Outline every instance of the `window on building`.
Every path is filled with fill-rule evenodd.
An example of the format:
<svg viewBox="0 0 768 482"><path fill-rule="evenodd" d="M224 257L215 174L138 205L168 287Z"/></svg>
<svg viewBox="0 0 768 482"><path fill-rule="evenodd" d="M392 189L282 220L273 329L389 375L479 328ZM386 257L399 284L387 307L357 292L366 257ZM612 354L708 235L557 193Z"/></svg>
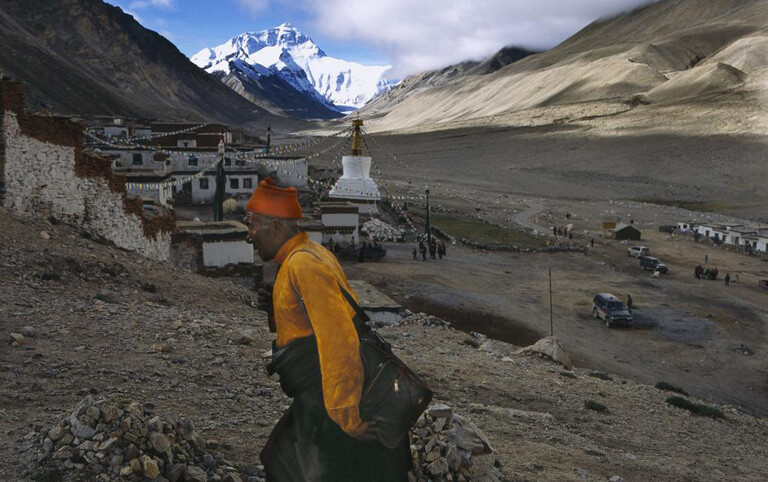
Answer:
<svg viewBox="0 0 768 482"><path fill-rule="evenodd" d="M189 147L189 142L185 141L183 143L183 147Z"/></svg>
<svg viewBox="0 0 768 482"><path fill-rule="evenodd" d="M231 158L229 157L225 157L224 165L227 166L231 166Z"/></svg>
<svg viewBox="0 0 768 482"><path fill-rule="evenodd" d="M233 189L239 189L239 179L235 178L231 178L233 179L230 179L230 188Z"/></svg>
<svg viewBox="0 0 768 482"><path fill-rule="evenodd" d="M188 160L188 166L192 167L193 166L198 166L198 161L197 157L193 155L189 155Z"/></svg>
<svg viewBox="0 0 768 482"><path fill-rule="evenodd" d="M243 189L248 188L248 189L252 188L252 179L250 178L244 178L243 181Z"/></svg>
<svg viewBox="0 0 768 482"><path fill-rule="evenodd" d="M138 153L134 153L133 156L133 162L132 160L133 165L142 165L143 163L143 158L142 154Z"/></svg>
<svg viewBox="0 0 768 482"><path fill-rule="evenodd" d="M208 178L201 178L199 181L199 183L200 189L205 190L209 189L209 182Z"/></svg>

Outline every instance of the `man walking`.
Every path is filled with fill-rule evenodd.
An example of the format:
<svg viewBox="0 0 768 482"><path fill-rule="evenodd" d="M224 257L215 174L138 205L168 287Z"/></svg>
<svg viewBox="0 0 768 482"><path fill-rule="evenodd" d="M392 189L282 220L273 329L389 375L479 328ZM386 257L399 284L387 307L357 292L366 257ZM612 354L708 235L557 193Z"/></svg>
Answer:
<svg viewBox="0 0 768 482"><path fill-rule="evenodd" d="M298 222L302 216L295 188L277 188L269 178L260 182L247 205L248 240L264 261L274 260L278 265L272 298L277 338L274 343L270 370L279 373L281 388L294 400L275 427L261 453L268 481L408 481L410 451L407 438L394 450L388 449L376 440L377 426L361 420L359 408L364 379L358 336L353 323L355 312L345 297L344 290L352 299L356 297L335 257L325 248L309 239L307 233L300 230Z"/></svg>
<svg viewBox="0 0 768 482"><path fill-rule="evenodd" d="M725 282L725 286L730 286L730 280L731 278L729 273L727 273L724 279Z"/></svg>

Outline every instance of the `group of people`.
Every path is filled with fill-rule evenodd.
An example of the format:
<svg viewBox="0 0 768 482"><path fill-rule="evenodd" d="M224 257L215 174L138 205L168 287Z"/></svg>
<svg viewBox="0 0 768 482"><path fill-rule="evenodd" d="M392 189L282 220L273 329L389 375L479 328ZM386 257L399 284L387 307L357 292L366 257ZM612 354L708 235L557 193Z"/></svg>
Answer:
<svg viewBox="0 0 768 482"><path fill-rule="evenodd" d="M432 238L430 243L426 243L422 240L419 241L418 249L414 248L412 253L413 255L413 260L417 260L417 254L421 253L422 261L426 261L428 251L431 259L436 259L436 254L441 260L446 254L446 246L443 241L438 241L434 238Z"/></svg>

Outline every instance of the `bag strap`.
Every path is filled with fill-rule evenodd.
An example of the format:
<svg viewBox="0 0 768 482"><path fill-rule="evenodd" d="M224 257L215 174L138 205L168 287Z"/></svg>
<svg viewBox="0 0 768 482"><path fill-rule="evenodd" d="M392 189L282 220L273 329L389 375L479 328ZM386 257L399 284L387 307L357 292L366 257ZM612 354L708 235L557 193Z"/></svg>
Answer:
<svg viewBox="0 0 768 482"><path fill-rule="evenodd" d="M353 309L356 315L352 320L355 328L359 336L368 331L368 326L364 323L370 321L370 317L366 314L347 290L342 286L341 282L337 279L337 284L342 294L348 303ZM305 249L299 249L292 252L288 258L283 264L291 259L297 252L305 252L310 254L316 258L319 261L324 264L324 261L314 253ZM299 297L303 305L303 298Z"/></svg>

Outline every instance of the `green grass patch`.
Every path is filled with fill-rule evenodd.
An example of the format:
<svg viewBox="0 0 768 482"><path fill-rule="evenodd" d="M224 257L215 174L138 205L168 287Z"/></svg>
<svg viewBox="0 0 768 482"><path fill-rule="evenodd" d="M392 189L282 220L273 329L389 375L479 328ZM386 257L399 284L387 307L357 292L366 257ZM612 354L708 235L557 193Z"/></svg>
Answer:
<svg viewBox="0 0 768 482"><path fill-rule="evenodd" d="M575 379L578 377L571 372L563 371L562 370L559 374L564 377Z"/></svg>
<svg viewBox="0 0 768 482"><path fill-rule="evenodd" d="M610 375L600 372L594 371L589 374L589 376L596 378L602 379L603 380L612 381L613 379Z"/></svg>
<svg viewBox="0 0 768 482"><path fill-rule="evenodd" d="M726 214L731 214L734 210L734 206L714 201L691 201L675 200L653 199L634 199L634 201L680 208L693 211Z"/></svg>
<svg viewBox="0 0 768 482"><path fill-rule="evenodd" d="M546 246L546 239L543 237L507 229L467 217L438 214L431 214L430 223L456 238L466 238L474 242L493 245L511 245L523 248L540 248Z"/></svg>
<svg viewBox="0 0 768 482"><path fill-rule="evenodd" d="M724 413L718 408L692 402L684 398L678 396L674 396L667 399L666 402L667 403L678 408L681 408L689 411L695 415L710 417L716 419L720 419L725 418Z"/></svg>
<svg viewBox="0 0 768 482"><path fill-rule="evenodd" d="M666 391L669 391L681 394L687 396L689 395L685 390L679 387L674 386L666 382L660 382L655 385L655 388Z"/></svg>
<svg viewBox="0 0 768 482"><path fill-rule="evenodd" d="M603 404L599 402L588 400L589 401L585 401L585 408L591 410L602 413L606 413L608 412L608 408Z"/></svg>

